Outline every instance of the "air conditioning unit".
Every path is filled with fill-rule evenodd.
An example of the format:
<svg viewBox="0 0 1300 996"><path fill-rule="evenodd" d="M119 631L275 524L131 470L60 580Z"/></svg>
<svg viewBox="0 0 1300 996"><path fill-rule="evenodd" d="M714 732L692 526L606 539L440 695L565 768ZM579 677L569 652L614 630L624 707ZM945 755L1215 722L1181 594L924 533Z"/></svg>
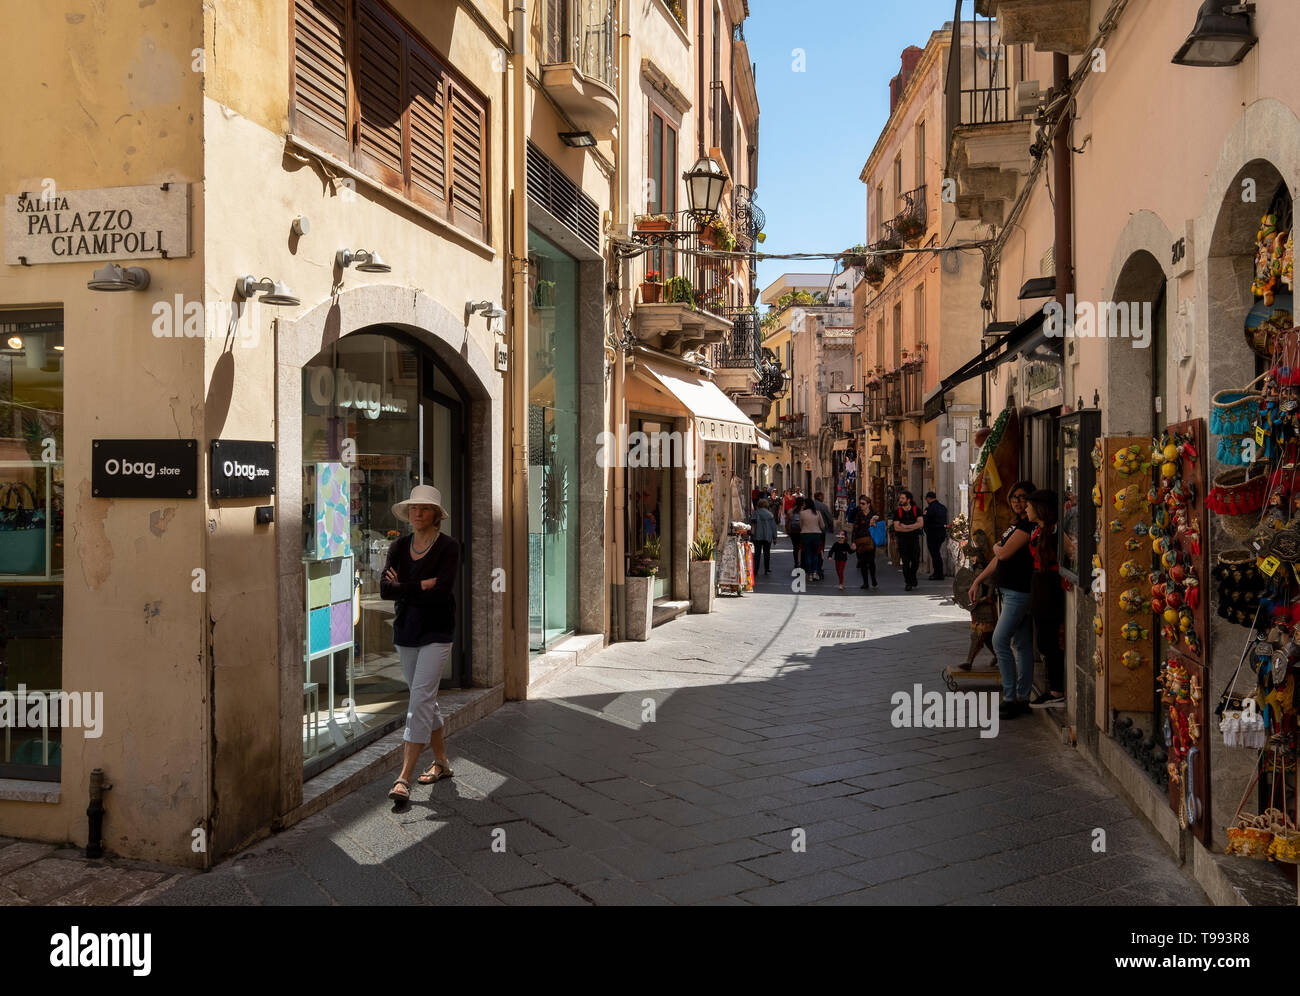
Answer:
<svg viewBox="0 0 1300 996"><path fill-rule="evenodd" d="M1043 98L1038 80L1032 81L1021 81L1015 85L1014 102L1014 112L1016 117L1033 116L1042 102Z"/></svg>

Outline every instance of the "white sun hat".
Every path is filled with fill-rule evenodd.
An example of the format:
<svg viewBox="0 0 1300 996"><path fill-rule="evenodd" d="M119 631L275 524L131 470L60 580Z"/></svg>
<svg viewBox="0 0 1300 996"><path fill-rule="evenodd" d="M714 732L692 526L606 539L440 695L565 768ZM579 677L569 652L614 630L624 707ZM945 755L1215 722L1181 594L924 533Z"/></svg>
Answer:
<svg viewBox="0 0 1300 996"><path fill-rule="evenodd" d="M440 491L435 487L428 485L417 485L412 490L409 498L393 505L393 512L398 521L409 522L408 509L410 505L424 504L437 506L442 512L445 520L447 516L446 510L442 503Z"/></svg>

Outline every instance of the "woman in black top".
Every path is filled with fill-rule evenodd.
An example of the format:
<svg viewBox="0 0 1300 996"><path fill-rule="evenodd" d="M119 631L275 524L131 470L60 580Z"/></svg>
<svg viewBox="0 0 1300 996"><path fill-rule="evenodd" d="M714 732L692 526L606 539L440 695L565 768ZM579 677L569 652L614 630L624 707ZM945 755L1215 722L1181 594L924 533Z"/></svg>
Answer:
<svg viewBox="0 0 1300 996"><path fill-rule="evenodd" d="M905 582L905 590L909 591L918 586L917 571L919 565L921 532L924 524L917 512L911 492L905 490L900 493L899 502L895 517L894 526Z"/></svg>
<svg viewBox="0 0 1300 996"><path fill-rule="evenodd" d="M380 586L381 597L395 601L394 641L410 691L402 770L388 796L400 805L409 800L411 781L421 752L428 746L434 749L435 761L417 780L424 785L452 776L442 731L443 719L437 700L439 684L451 651L455 625L455 602L452 590L459 564L459 543L440 531L446 517L439 490L427 485L415 486L408 500L395 504L393 512L400 521L409 521L415 531L391 544Z"/></svg>
<svg viewBox="0 0 1300 996"><path fill-rule="evenodd" d="M970 589L971 602L976 600L979 586L992 574L1001 597L1002 607L993 636L993 644L997 656L1003 684L1003 701L1000 711L1000 718L1013 718L1028 712L1034 672L1033 619L1030 610L1030 592L1033 563L1029 542L1034 526L1026 516L1028 497L1036 490L1031 481L1020 481L1011 487L1008 500L1015 520L993 547L994 557L975 580Z"/></svg>

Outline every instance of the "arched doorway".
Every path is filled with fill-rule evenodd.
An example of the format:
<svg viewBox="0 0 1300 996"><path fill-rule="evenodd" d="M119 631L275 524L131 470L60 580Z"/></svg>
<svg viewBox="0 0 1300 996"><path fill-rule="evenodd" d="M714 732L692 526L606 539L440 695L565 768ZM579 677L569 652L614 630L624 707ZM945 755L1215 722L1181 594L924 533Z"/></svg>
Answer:
<svg viewBox="0 0 1300 996"><path fill-rule="evenodd" d="M416 484L431 484L439 490L447 517L441 529L465 548L472 516L467 490L466 398L433 354L402 330L381 326L367 327L327 345L303 366L301 399L302 559L306 588L306 656L304 682L304 767L308 774L338 760L336 755L375 731L394 729L406 719L408 687L393 641L394 604L380 596L380 580L392 541L410 530L392 511ZM470 685L469 623L467 590L468 557L462 555L454 593L458 612L455 642L442 679L444 687Z"/></svg>
<svg viewBox="0 0 1300 996"><path fill-rule="evenodd" d="M779 492L784 490L784 484L785 476L782 464L777 464L772 467L773 480L773 484Z"/></svg>

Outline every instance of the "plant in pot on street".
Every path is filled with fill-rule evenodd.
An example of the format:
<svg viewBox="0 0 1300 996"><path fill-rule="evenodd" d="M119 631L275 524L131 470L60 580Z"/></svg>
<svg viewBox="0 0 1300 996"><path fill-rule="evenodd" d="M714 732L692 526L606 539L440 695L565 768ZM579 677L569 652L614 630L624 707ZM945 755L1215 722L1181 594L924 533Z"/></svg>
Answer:
<svg viewBox="0 0 1300 996"><path fill-rule="evenodd" d="M632 556L631 563L627 572L628 577L653 577L657 576L659 565L659 560L657 556L653 557L649 556L644 547Z"/></svg>
<svg viewBox="0 0 1300 996"><path fill-rule="evenodd" d="M691 560L695 562L710 561L714 558L716 546L713 540L705 538L701 538L694 541L691 547L690 552Z"/></svg>

